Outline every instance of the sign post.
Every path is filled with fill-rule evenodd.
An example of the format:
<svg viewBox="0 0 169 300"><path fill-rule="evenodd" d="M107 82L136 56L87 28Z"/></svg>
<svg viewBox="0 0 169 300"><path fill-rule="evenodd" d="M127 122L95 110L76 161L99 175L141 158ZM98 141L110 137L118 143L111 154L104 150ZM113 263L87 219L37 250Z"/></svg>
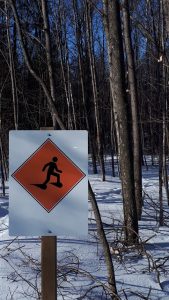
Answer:
<svg viewBox="0 0 169 300"><path fill-rule="evenodd" d="M57 256L56 252L57 248L57 237L55 236L43 236L41 239L41 271L42 273L41 280L42 300L56 300L57 298Z"/></svg>
<svg viewBox="0 0 169 300"><path fill-rule="evenodd" d="M41 286L42 300L56 300L57 298L57 252L56 254L57 248L57 237L55 236L42 236L41 241ZM40 129L43 130L52 130L55 128L51 127L52 128L46 127L44 127Z"/></svg>
<svg viewBox="0 0 169 300"><path fill-rule="evenodd" d="M53 130L53 128L41 128L41 130L24 130L10 131L9 136L9 236L41 236L41 269L42 273L41 278L42 296L42 300L57 300L57 260L56 256L57 250L57 235L86 237L88 233L88 182L87 178L88 170L88 138L87 131L83 130Z"/></svg>

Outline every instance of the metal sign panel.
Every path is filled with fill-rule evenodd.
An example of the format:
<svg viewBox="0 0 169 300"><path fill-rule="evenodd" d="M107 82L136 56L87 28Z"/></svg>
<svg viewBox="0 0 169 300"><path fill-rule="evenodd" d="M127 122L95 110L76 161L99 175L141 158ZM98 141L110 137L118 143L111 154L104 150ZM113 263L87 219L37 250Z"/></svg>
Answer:
<svg viewBox="0 0 169 300"><path fill-rule="evenodd" d="M10 235L82 235L87 235L88 213L88 184L87 180L88 164L88 136L86 131L28 131L11 131L9 137L9 155L10 177L10 201L9 212L10 224L9 229Z"/></svg>

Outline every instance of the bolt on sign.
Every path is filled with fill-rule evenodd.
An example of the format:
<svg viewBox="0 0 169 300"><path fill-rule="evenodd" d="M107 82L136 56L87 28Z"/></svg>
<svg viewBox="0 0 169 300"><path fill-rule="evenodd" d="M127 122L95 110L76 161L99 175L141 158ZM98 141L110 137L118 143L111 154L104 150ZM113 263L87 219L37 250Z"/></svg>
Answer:
<svg viewBox="0 0 169 300"><path fill-rule="evenodd" d="M36 131L27 131L19 130L17 131L10 131L9 138L9 166L10 172L9 195L9 235L80 235L78 236L87 235L88 213L88 181L87 177L88 169L88 136L87 131L82 130Z"/></svg>

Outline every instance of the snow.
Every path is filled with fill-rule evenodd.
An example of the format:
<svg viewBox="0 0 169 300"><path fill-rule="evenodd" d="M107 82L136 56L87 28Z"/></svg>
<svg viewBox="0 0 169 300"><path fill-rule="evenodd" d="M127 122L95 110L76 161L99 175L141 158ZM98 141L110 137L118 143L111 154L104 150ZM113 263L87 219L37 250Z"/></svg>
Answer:
<svg viewBox="0 0 169 300"><path fill-rule="evenodd" d="M89 178L96 197L104 224L106 235L110 244L114 266L118 292L120 299L129 299L133 300L142 299L146 299L158 300L162 299L165 300L169 299L169 208L168 208L166 199L164 196L164 209L165 225L159 228L158 185L158 166L149 166L148 170L143 166L143 188L144 204L142 218L139 222L139 231L140 247L128 247L123 244L122 224L123 222L123 210L122 203L121 186L119 177L112 178L111 173L111 164L110 157L106 157L106 182L102 182L100 175L93 175L91 171L91 163L89 160ZM103 286L107 292L107 272L103 254L103 250L98 240L96 232L96 226L90 202L89 204L89 232L88 239L78 239L74 237L69 237L59 236L57 245L58 269L58 300L80 299L84 295L84 299L111 299L104 291ZM6 196L2 197L2 192L0 189L0 296L0 300L11 299L17 300L34 299L40 299L40 250L40 237L17 237L13 240L8 234L8 195L9 191L6 187ZM149 159L146 160L150 163Z"/></svg>

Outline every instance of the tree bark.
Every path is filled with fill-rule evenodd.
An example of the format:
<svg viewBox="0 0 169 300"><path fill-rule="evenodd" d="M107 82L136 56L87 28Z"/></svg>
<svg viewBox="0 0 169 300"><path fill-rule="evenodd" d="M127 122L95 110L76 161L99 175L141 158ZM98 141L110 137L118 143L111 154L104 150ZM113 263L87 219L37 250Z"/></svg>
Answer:
<svg viewBox="0 0 169 300"><path fill-rule="evenodd" d="M163 168L163 151L161 147L159 147L159 225L162 226L164 225L163 208L163 178L162 174ZM160 138L159 139L162 143L162 138ZM159 133L161 131L160 129Z"/></svg>
<svg viewBox="0 0 169 300"><path fill-rule="evenodd" d="M68 130L72 129L73 127L72 123L72 119L70 109L70 96L68 91L68 87L66 81L66 77L64 68L63 51L61 43L61 39L59 33L60 30L61 32L61 26L60 21L57 27L56 26L56 30L57 38L56 36L58 48L60 52L60 58L61 70L63 81L64 88L65 92L65 94L67 105L67 126Z"/></svg>
<svg viewBox="0 0 169 300"><path fill-rule="evenodd" d="M95 216L96 224L97 222L97 232L101 243L102 243L104 251L104 255L107 267L108 275L108 282L110 289L111 299L119 299L117 295L117 293L115 277L114 269L111 256L109 245L106 237L105 234L102 222L100 213L98 207L95 197L90 184L89 182L89 198L91 202L93 211Z"/></svg>
<svg viewBox="0 0 169 300"><path fill-rule="evenodd" d="M7 35L8 48L9 56L9 64L11 80L12 90L13 109L14 115L14 126L17 131L18 128L18 101L17 92L16 81L15 72L13 56L11 44L10 32L9 28L10 28L9 14L6 0L5 3L6 17Z"/></svg>
<svg viewBox="0 0 169 300"><path fill-rule="evenodd" d="M111 107L111 126L110 131L111 129L110 137L111 153L111 159L112 173L112 177L115 177L116 176L115 171L115 165L114 156L116 152L117 157L118 155L117 151L118 152L117 150L115 153L115 143L114 124L113 111L113 107ZM111 104L113 104L112 102L111 100Z"/></svg>
<svg viewBox="0 0 169 300"><path fill-rule="evenodd" d="M98 94L96 78L96 74L95 65L94 56L92 48L93 44L92 30L91 23L91 9L90 11L91 6L88 0L85 0L85 4L86 8L85 7L87 33L88 50L89 54L90 63L90 67L92 82L93 95L94 105L95 115L96 125L97 143L98 153L98 157L102 175L102 180L105 181L105 167L104 163L103 146L101 135L100 117L99 114Z"/></svg>
<svg viewBox="0 0 169 300"><path fill-rule="evenodd" d="M50 89L51 97L54 103L56 102L56 92L55 85L53 68L52 59L51 43L50 34L50 30L48 12L48 5L46 0L41 0L42 13L43 19L43 23L44 27L43 28L45 35L45 45L47 62L48 72L49 77ZM55 130L56 128L56 120L55 115L52 114L53 126Z"/></svg>
<svg viewBox="0 0 169 300"><path fill-rule="evenodd" d="M164 14L165 25L166 31L167 36L169 37L169 1L167 0L163 0Z"/></svg>
<svg viewBox="0 0 169 300"><path fill-rule="evenodd" d="M96 156L94 148L94 144L92 136L92 134L89 123L89 119L86 104L86 99L84 83L84 79L82 61L82 49L80 39L80 28L78 28L78 17L77 13L78 13L77 5L77 1L75 0L73 0L73 5L74 19L75 29L76 41L78 53L78 57L79 73L80 80L81 86L82 96L82 100L84 112L85 120L86 124L86 128L88 132L89 138L90 147L92 160L93 169L93 173L96 174L97 174L97 169Z"/></svg>
<svg viewBox="0 0 169 300"><path fill-rule="evenodd" d="M165 1L164 0L160 0L160 8L161 28L161 54L162 60L160 64L162 63L160 70L161 72L161 86L160 90L161 90L160 94L160 98L162 105L162 120L163 118L162 125L162 167L163 183L166 191L166 195L168 204L169 204L169 199L168 178L167 169L166 154L166 144L167 146L166 139L166 135L167 119L166 121L167 116L168 100L167 102L166 88L167 84L166 82L167 74L167 70L166 66L167 64L166 60L165 47L165 42L167 39L167 34L165 18L164 5Z"/></svg>
<svg viewBox="0 0 169 300"><path fill-rule="evenodd" d="M108 54L110 70L110 86L112 95L116 129L117 134L118 138L118 146L120 157L120 169L122 185L124 216L124 220L125 236L127 243L135 243L138 239L138 223L135 196L134 175L133 166L132 159L133 161L132 148L132 142L130 133L131 129L129 125L130 120L129 117L128 105L125 90L124 62L123 51L122 36L119 1L115 0L103 0L104 14L104 23L107 39L108 50Z"/></svg>
<svg viewBox="0 0 169 300"><path fill-rule="evenodd" d="M135 192L135 199L136 201L138 218L141 219L142 207L142 175L141 152L141 143L139 123L138 103L137 86L137 85L135 73L135 69L134 56L132 47L131 34L130 17L128 0L124 0L123 3L122 7L123 17L123 26L125 46L126 50L127 62L128 71L129 87L131 103L132 128L133 144L133 158L134 170Z"/></svg>
<svg viewBox="0 0 169 300"><path fill-rule="evenodd" d="M0 140L0 164L1 178L1 182L2 186L3 196L5 196L5 176L4 172L5 174L4 169L4 164L3 157L2 146L1 137Z"/></svg>

